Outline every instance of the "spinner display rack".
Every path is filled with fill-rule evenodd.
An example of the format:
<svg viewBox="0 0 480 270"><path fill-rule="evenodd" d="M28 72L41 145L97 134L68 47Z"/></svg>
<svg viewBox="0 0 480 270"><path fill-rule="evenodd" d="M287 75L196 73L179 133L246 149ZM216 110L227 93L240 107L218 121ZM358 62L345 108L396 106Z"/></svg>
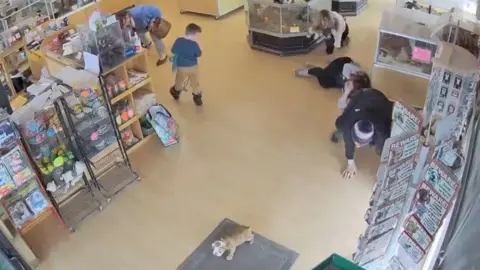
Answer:
<svg viewBox="0 0 480 270"><path fill-rule="evenodd" d="M35 163L40 175L42 175L42 181L52 202L70 231L74 232L77 224L95 212L103 210L102 200L93 190L91 184L98 187L98 184L94 181L89 183L85 173L85 167L83 164L81 156L72 141L72 136L70 132L70 128L64 120L64 113L59 105L58 100L36 112L37 117L26 123L20 125L25 144L29 149L28 153L31 159ZM54 186L52 191L48 186Z"/></svg>
<svg viewBox="0 0 480 270"><path fill-rule="evenodd" d="M103 95L92 89L85 89L81 90L73 89L70 93L65 95L61 98L61 102L66 112L66 118L72 129L76 144L83 158L90 176L107 198L107 203L110 198L132 182L140 179L137 173L133 171L124 146L122 142L119 128L112 116L111 105L109 99L105 99L105 91Z"/></svg>

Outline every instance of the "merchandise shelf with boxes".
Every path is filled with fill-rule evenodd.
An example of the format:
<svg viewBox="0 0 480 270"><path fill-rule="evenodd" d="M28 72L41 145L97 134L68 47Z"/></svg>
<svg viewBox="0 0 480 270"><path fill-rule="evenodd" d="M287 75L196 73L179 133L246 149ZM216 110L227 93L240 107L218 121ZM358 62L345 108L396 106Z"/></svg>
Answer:
<svg viewBox="0 0 480 270"><path fill-rule="evenodd" d="M306 3L282 4L269 3L259 0L248 0L248 8L247 12L248 20L248 41L251 47L255 49L264 51L279 55L286 55L301 54L310 52L320 43L326 38L322 35L309 35L308 30L312 22L315 18L316 14Z"/></svg>

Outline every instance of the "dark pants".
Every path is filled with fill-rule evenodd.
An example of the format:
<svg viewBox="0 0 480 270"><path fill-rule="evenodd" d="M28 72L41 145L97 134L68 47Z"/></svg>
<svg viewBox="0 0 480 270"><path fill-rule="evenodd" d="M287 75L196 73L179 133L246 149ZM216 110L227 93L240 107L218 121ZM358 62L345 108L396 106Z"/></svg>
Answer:
<svg viewBox="0 0 480 270"><path fill-rule="evenodd" d="M350 57L339 57L329 63L327 67L323 68L319 67L310 68L308 71L308 74L316 77L320 85L324 88L344 88L345 81L342 72L345 64L354 62Z"/></svg>
<svg viewBox="0 0 480 270"><path fill-rule="evenodd" d="M326 42L326 53L328 54L332 54L334 50L334 45L335 41L333 37L330 34L330 37L326 39L325 44ZM346 38L348 37L349 33L349 27L347 23L346 26L345 30L342 35L341 42L341 46L343 46Z"/></svg>
<svg viewBox="0 0 480 270"><path fill-rule="evenodd" d="M344 84L344 82L343 78L341 74L338 74L334 75L327 72L324 68L316 67L315 68L311 68L308 70L308 74L316 77L320 85L324 88L343 88Z"/></svg>

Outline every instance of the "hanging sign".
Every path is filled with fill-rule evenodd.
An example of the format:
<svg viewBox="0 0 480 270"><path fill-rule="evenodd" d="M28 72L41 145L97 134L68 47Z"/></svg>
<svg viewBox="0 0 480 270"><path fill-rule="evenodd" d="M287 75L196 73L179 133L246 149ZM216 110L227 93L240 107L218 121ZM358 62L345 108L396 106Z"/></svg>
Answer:
<svg viewBox="0 0 480 270"><path fill-rule="evenodd" d="M387 139L384 145L381 157L381 162L383 163L385 162L390 166L397 164L416 155L418 151L420 135L417 133L411 133Z"/></svg>
<svg viewBox="0 0 480 270"><path fill-rule="evenodd" d="M420 133L422 126L422 115L414 109L402 103L397 101L394 106L392 116L392 121L391 138L402 134L406 132L413 132Z"/></svg>
<svg viewBox="0 0 480 270"><path fill-rule="evenodd" d="M414 216L410 215L407 219L406 223L404 228L406 233L421 247L424 252L426 252L428 248L429 248L432 241L432 239L430 236L420 223Z"/></svg>
<svg viewBox="0 0 480 270"><path fill-rule="evenodd" d="M425 254L423 250L420 247L409 235L404 232L400 235L398 241L400 245L400 246L404 248L407 254L412 258L415 263L418 263L422 259Z"/></svg>
<svg viewBox="0 0 480 270"><path fill-rule="evenodd" d="M378 200L377 205L383 205L394 201L405 196L408 186L408 182L406 181L400 181L402 182L397 182L397 184L383 190L382 191L379 196Z"/></svg>
<svg viewBox="0 0 480 270"><path fill-rule="evenodd" d="M415 160L415 159L416 158L412 157L402 162L398 163L398 165L394 167L389 167L387 171L386 176L385 185L384 183L385 188L388 188L393 186L400 182L409 182L409 181L412 176L414 170Z"/></svg>
<svg viewBox="0 0 480 270"><path fill-rule="evenodd" d="M438 160L434 159L427 164L424 177L424 181L431 185L436 192L444 199L449 203L451 203L457 192L459 185L457 178L442 164Z"/></svg>
<svg viewBox="0 0 480 270"><path fill-rule="evenodd" d="M437 231L446 213L450 206L449 203L428 184L423 180L417 191L413 205L413 214L427 231L432 237Z"/></svg>

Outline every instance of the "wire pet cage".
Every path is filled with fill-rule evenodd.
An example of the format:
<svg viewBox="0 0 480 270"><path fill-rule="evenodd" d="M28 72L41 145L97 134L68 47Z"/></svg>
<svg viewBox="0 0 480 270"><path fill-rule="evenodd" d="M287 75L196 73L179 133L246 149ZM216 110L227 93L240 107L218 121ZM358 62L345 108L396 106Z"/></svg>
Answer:
<svg viewBox="0 0 480 270"><path fill-rule="evenodd" d="M121 141L120 131L113 118L111 104L105 100L103 95L91 88L86 88L82 89L74 89L70 92L61 98L61 102L66 112L66 118L71 128L77 146L84 159L86 166L95 182L97 183L104 194L109 197L116 194L126 186L134 181L139 180L139 177L132 169L126 153L125 148Z"/></svg>

